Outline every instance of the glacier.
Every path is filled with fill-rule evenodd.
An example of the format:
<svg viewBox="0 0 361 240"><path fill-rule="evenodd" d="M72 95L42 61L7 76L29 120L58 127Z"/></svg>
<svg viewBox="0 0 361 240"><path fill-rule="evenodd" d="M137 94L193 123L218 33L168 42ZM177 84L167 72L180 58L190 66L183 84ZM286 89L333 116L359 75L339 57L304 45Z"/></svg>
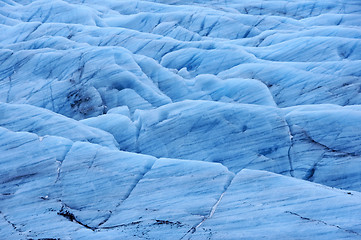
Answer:
<svg viewBox="0 0 361 240"><path fill-rule="evenodd" d="M0 7L0 239L206 239L361 239L361 4L359 0L255 0L167 0L53 0L2 0Z"/></svg>

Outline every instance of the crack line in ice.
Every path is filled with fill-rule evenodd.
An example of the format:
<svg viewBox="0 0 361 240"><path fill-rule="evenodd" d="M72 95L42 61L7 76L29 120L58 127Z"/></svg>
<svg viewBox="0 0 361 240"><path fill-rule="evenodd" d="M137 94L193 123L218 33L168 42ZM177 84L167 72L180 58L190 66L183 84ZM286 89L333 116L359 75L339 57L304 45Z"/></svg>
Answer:
<svg viewBox="0 0 361 240"><path fill-rule="evenodd" d="M93 227L91 227L83 223L76 218L73 213L72 213L68 210L65 209L67 208L71 209L70 207L63 203L61 208L57 213L58 215L63 216L63 217L68 219L69 221L78 223L78 224L83 226L84 227L93 231L97 229Z"/></svg>
<svg viewBox="0 0 361 240"><path fill-rule="evenodd" d="M289 214L297 216L303 220L309 221L312 222L321 223L325 225L335 227L339 229L340 230L350 233L360 236L361 236L360 234L352 230L345 229L337 225L327 223L327 222L320 220L313 219L306 217L304 217L300 215L297 213L289 211L285 211L284 213L289 213Z"/></svg>
<svg viewBox="0 0 361 240"><path fill-rule="evenodd" d="M66 158L72 148L74 144L73 142L72 145L69 147L64 155L64 157L65 158L61 159L55 161L58 162L57 173L57 177L55 181L56 184L60 178L61 169L62 165Z"/></svg>
<svg viewBox="0 0 361 240"><path fill-rule="evenodd" d="M206 220L211 218L214 214L224 195L233 181L235 177L235 175L233 175L229 180L224 190L216 202L212 207L210 212L209 212L208 216L203 216L203 218L201 222L196 225L195 225L186 232L180 239L181 240L190 235L191 235L197 231L197 230Z"/></svg>
<svg viewBox="0 0 361 240"><path fill-rule="evenodd" d="M355 153L349 152L345 152L341 150L334 149L323 144L319 142L318 142L311 137L303 128L302 130L303 134L304 134L306 138L307 137L310 142L320 146L326 149L327 151L334 152L338 153L343 154L346 156L359 157L357 156L360 156Z"/></svg>
<svg viewBox="0 0 361 240"><path fill-rule="evenodd" d="M143 174L137 179L133 185L125 195L124 199L122 200L116 205L115 210L116 212L116 210L124 201L128 199L131 194L138 184L144 177L152 168L157 160L153 162L151 166L149 166ZM108 218L107 218L102 222L97 226L99 227L107 222L110 218L112 214L112 212L111 212ZM103 229L114 228L117 226L111 226L109 227L102 227Z"/></svg>
<svg viewBox="0 0 361 240"><path fill-rule="evenodd" d="M17 226L13 223L7 219L6 215L1 211L0 210L0 215L2 215L3 219L9 224L11 225L14 230L22 235L23 235L23 232L17 228Z"/></svg>
<svg viewBox="0 0 361 240"><path fill-rule="evenodd" d="M132 192L138 184L144 177L152 168L156 161L154 161L150 167L139 177L128 192L125 196L125 198L119 203L118 203L117 207L121 205L121 203L125 201L127 199L128 199Z"/></svg>
<svg viewBox="0 0 361 240"><path fill-rule="evenodd" d="M294 171L292 158L291 149L293 148L294 142L294 137L292 133L291 128L289 124L285 118L283 118L284 124L285 122L285 127L287 127L289 138L290 136L290 145L288 149L288 159L290 167L290 174L293 178L294 176Z"/></svg>

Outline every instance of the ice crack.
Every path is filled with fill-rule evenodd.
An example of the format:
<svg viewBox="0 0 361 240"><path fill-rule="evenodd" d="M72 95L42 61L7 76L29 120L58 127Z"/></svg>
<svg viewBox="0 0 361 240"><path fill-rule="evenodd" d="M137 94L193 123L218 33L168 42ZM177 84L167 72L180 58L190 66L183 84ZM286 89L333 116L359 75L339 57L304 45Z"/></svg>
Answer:
<svg viewBox="0 0 361 240"><path fill-rule="evenodd" d="M229 180L224 190L216 202L212 207L211 210L208 215L203 217L202 221L195 225L187 231L187 233L180 238L180 240L184 239L187 237L190 237L188 238L189 240L191 235L197 231L197 230L206 220L211 218L214 214L224 195L233 181L235 176L232 176Z"/></svg>
<svg viewBox="0 0 361 240"><path fill-rule="evenodd" d="M323 224L327 226L335 227L340 230L344 231L348 233L354 234L358 236L361 236L360 234L352 230L345 229L337 225L327 223L327 222L320 220L313 219L306 217L304 217L297 213L289 211L285 211L285 213L289 213L289 214L297 216L303 220L310 221L310 222L314 222Z"/></svg>

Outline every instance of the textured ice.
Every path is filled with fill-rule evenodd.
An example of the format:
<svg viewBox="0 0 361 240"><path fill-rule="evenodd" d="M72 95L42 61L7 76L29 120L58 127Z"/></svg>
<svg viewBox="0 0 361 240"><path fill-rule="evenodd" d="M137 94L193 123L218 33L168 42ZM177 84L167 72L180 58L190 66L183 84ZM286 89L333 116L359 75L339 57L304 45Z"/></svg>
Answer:
<svg viewBox="0 0 361 240"><path fill-rule="evenodd" d="M359 204L361 196L359 192L346 192L292 178L282 176L267 172L252 170L241 170L234 179L218 206L213 216L198 227L199 231L195 233L194 239L205 239L206 235L216 239L232 239L236 238L245 239L278 239L282 238L297 239L323 238L328 239L359 239L359 232L352 229L359 229L360 225L359 219L360 209L355 210L354 206ZM332 216L328 213L332 212Z"/></svg>
<svg viewBox="0 0 361 240"><path fill-rule="evenodd" d="M0 2L0 239L331 239L361 239L361 5L359 0L318 1L230 0L150 0L134 1L55 0L6 0Z"/></svg>

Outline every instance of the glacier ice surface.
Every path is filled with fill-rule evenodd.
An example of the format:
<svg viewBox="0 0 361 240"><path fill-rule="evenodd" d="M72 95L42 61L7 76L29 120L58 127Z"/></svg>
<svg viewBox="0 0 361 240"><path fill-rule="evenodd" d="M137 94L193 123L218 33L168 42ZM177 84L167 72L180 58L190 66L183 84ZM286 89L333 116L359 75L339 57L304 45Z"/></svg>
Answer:
<svg viewBox="0 0 361 240"><path fill-rule="evenodd" d="M359 0L318 1L230 0L121 0L72 0L4 0L0 4L0 239L302 239L361 239L361 106L361 5Z"/></svg>

